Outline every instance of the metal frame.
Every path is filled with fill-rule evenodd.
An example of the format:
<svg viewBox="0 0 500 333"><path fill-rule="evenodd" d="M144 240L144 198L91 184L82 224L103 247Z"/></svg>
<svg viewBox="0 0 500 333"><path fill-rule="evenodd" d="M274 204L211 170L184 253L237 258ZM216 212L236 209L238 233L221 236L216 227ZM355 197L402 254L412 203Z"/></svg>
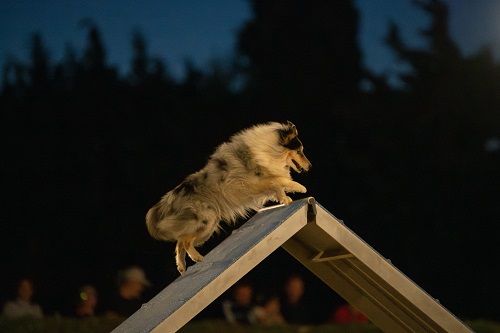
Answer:
<svg viewBox="0 0 500 333"><path fill-rule="evenodd" d="M280 246L289 253L347 301L361 311L376 325L385 332L473 332L469 328L356 235L312 198L292 202L289 206L279 206L261 211L210 252L202 262L190 267L185 273L173 282L113 331L117 333L124 332L175 332Z"/></svg>

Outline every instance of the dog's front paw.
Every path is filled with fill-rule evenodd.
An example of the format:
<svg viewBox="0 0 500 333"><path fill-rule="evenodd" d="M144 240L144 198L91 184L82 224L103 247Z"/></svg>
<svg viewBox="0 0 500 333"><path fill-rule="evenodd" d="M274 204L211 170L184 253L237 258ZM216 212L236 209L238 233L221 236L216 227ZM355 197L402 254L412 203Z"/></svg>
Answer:
<svg viewBox="0 0 500 333"><path fill-rule="evenodd" d="M297 185L295 189L295 192L301 193L305 193L307 192L307 188L304 186L298 183L297 184Z"/></svg>
<svg viewBox="0 0 500 333"><path fill-rule="evenodd" d="M290 204L293 200L288 196L287 197L286 195L279 199L279 201L280 203L286 205Z"/></svg>
<svg viewBox="0 0 500 333"><path fill-rule="evenodd" d="M306 187L299 183L292 181L286 188L285 190L288 192L306 193L307 191Z"/></svg>

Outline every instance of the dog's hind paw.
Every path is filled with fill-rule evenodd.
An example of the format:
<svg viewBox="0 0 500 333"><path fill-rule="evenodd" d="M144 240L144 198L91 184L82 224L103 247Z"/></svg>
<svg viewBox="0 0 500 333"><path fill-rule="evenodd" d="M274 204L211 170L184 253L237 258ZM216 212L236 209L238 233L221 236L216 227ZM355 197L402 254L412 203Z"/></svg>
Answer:
<svg viewBox="0 0 500 333"><path fill-rule="evenodd" d="M186 265L185 261L177 261L176 263L177 269L181 275L186 271Z"/></svg>
<svg viewBox="0 0 500 333"><path fill-rule="evenodd" d="M186 267L184 266L185 267L179 266L177 266L177 269L181 275L186 271Z"/></svg>

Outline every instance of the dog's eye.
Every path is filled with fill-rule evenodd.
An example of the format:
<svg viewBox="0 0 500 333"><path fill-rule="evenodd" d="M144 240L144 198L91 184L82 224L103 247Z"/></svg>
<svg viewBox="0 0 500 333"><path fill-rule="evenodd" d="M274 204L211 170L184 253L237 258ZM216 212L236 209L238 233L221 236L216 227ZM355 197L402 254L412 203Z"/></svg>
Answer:
<svg viewBox="0 0 500 333"><path fill-rule="evenodd" d="M284 146L289 149L292 150L298 151L302 146L302 142L297 138L299 137L294 137L286 144Z"/></svg>

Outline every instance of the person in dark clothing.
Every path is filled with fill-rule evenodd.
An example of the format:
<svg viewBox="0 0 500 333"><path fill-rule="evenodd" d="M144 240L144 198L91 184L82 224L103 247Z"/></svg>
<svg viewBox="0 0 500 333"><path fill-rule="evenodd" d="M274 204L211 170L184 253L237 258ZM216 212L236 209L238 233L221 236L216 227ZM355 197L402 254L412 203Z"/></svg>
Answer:
<svg viewBox="0 0 500 333"><path fill-rule="evenodd" d="M285 324L285 320L281 312L280 298L276 295L269 295L263 297L260 305L255 307L254 313L258 323L265 326L274 326L281 325Z"/></svg>
<svg viewBox="0 0 500 333"><path fill-rule="evenodd" d="M222 303L222 307L225 319L230 323L249 324L254 324L257 322L254 311L255 309L253 302L253 289L250 284L245 282L241 282L233 288L232 298L231 300L227 300Z"/></svg>
<svg viewBox="0 0 500 333"><path fill-rule="evenodd" d="M308 306L304 301L304 281L299 275L291 275L286 281L284 288L284 294L281 303L281 311L287 323L292 324L311 324L312 322L311 314Z"/></svg>
<svg viewBox="0 0 500 333"><path fill-rule="evenodd" d="M147 279L144 272L140 267L133 266L126 269L119 274L119 284L118 291L111 300L107 314L112 317L116 316L123 317L129 317L140 308L143 303L142 294L145 288L151 285Z"/></svg>
<svg viewBox="0 0 500 333"><path fill-rule="evenodd" d="M83 285L78 291L78 299L75 306L73 315L78 318L83 318L92 317L96 315L96 308L98 301L98 297L97 290L91 285Z"/></svg>

